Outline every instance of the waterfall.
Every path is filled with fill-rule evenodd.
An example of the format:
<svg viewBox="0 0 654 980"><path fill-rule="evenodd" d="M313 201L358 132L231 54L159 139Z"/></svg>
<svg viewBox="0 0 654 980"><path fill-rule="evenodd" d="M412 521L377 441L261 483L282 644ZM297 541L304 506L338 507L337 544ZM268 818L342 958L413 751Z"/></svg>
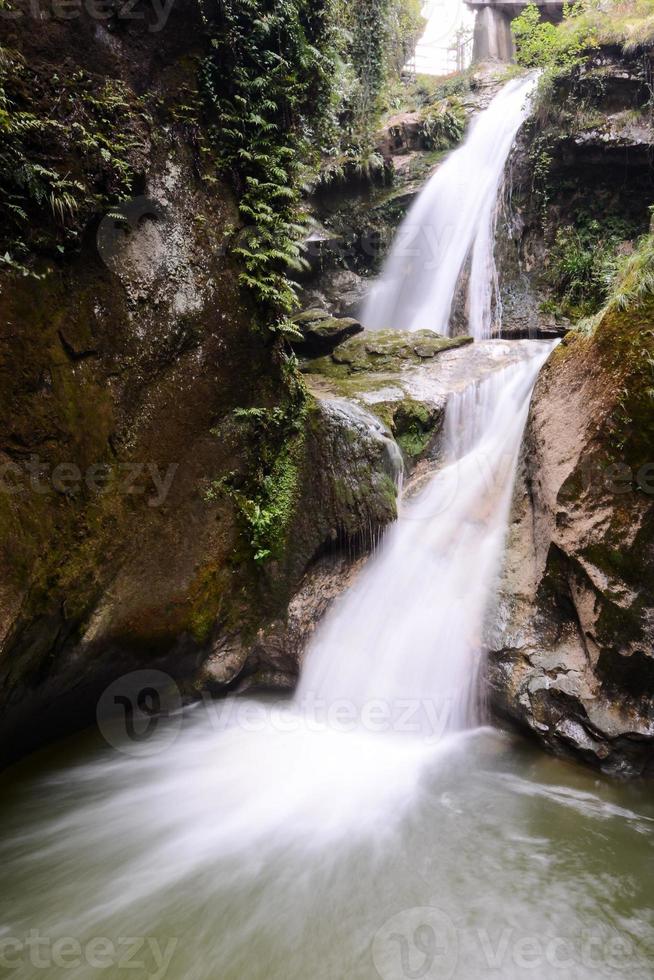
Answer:
<svg viewBox="0 0 654 980"><path fill-rule="evenodd" d="M432 736L463 729L481 721L477 698L477 682L481 661L484 616L500 562L517 459L533 384L551 345L522 345L523 358L449 398L445 423L445 463L419 494L404 505L397 523L387 534L379 553L370 561L356 583L326 617L308 653L296 699L300 709L306 701L351 703L361 719L374 701L393 723L403 711L411 711L415 729Z"/></svg>
<svg viewBox="0 0 654 980"><path fill-rule="evenodd" d="M14 937L40 930L53 937L116 937L120 943L144 942L151 976L164 979L163 962L173 958L169 980L331 978L453 976L442 960L421 956L442 947L444 913L433 907L435 898L450 910L476 908L480 842L492 838L492 882L525 838L522 822L498 852L507 821L500 809L497 830L486 823L487 783L475 756L475 741L494 739L490 749L497 754L500 738L474 726L484 719L479 697L484 622L499 568L519 450L533 385L551 346L540 341L487 342L491 370L448 396L440 465L401 504L399 517L351 587L329 609L310 644L295 697L281 700L236 696L197 704L156 724L142 755L127 738L125 756L104 744L88 760L53 771L33 789L0 841L4 890L13 901L0 904L3 936ZM511 82L478 121L465 149L447 162L460 198L444 200L443 177L428 185L411 213L439 231L440 265L433 276L418 263L396 288L397 251L380 283L391 297L394 326L446 326L457 277L472 247L470 308L482 327L490 305L493 207L504 159L522 115L529 82ZM514 924L542 891L548 917L561 898L544 891L549 878L525 891L504 884L489 904L500 909L515 895ZM422 953L415 969L396 959L403 929ZM48 976L86 980L90 973L79 955L74 967L48 972ZM520 884L527 868L550 870L520 853ZM13 976L32 980L33 966L23 958ZM489 963L474 973L463 960L461 977L487 977ZM462 866L472 894L457 897ZM460 352L474 372L476 344ZM451 794L472 787L476 793L459 804ZM433 885L425 861L439 854Z"/></svg>
<svg viewBox="0 0 654 980"><path fill-rule="evenodd" d="M496 311L497 280L494 259L495 217L498 197L505 166L516 134L529 112L529 99L537 80L535 74L508 82L486 109L473 122L464 144L450 155L434 174L416 200L399 229L382 275L372 289L361 316L363 324L370 329L394 328L407 330L428 329L449 335L452 304L466 264L470 263L467 302L468 333L476 339L488 338L501 327Z"/></svg>

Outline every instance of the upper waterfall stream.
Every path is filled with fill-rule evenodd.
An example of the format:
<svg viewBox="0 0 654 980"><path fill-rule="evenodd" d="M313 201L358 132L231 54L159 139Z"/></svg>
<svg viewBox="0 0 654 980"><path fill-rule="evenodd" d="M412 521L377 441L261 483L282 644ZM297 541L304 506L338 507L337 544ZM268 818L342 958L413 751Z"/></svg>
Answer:
<svg viewBox="0 0 654 980"><path fill-rule="evenodd" d="M530 97L538 78L533 75L509 82L494 98L487 109L473 120L465 142L438 168L416 200L398 231L388 260L363 309L362 322L370 329L394 328L408 330L429 329L449 335L452 304L465 266L469 261L469 280L466 305L467 332L476 339L489 338L494 324L499 329L501 321L494 256L495 219L499 191L508 157L516 134L528 114Z"/></svg>
<svg viewBox="0 0 654 980"><path fill-rule="evenodd" d="M0 898L0 976L18 980L144 977L179 980L433 980L646 978L652 975L643 951L651 937L651 882L645 857L654 851L654 802L640 786L614 783L540 753L516 737L487 726L483 703L483 632L501 562L521 441L534 383L552 345L536 341L486 341L497 363L488 374L449 396L440 462L401 503L399 516L348 591L332 604L309 646L297 691L292 698L238 697L197 703L156 724L148 743L110 746L95 732L77 736L33 756L0 776L3 886ZM368 325L447 330L454 294L467 258L471 258L468 305L471 329L479 338L490 333L493 288L493 216L503 168L534 80L510 81L477 121L464 147L449 158L421 194L409 217L424 229L427 249L408 261L395 249L365 314Z"/></svg>

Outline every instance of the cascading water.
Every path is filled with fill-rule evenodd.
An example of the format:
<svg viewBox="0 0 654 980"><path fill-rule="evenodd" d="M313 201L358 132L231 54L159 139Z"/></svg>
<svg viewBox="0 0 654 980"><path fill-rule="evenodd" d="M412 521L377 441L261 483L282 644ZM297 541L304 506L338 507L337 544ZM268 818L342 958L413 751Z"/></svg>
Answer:
<svg viewBox="0 0 654 980"><path fill-rule="evenodd" d="M404 505L399 520L387 535L379 553L324 622L309 652L297 698L318 697L327 703L348 699L361 713L373 699L389 712L392 705L414 706L414 724L435 734L464 728L480 720L474 707L484 614L500 558L516 462L533 383L550 349L549 345L521 345L525 358L450 397L445 422L445 463L421 494Z"/></svg>
<svg viewBox="0 0 654 980"><path fill-rule="evenodd" d="M398 231L382 275L372 289L361 316L362 323L369 329L393 328L406 330L429 329L448 335L452 305L466 262L471 262L467 299L468 333L476 339L489 338L493 324L493 309L497 280L494 261L495 218L498 195L507 159L517 132L529 112L529 103L537 78L533 75L509 82L473 122L465 142L438 169L419 196Z"/></svg>
<svg viewBox="0 0 654 980"><path fill-rule="evenodd" d="M532 387L550 346L535 341L489 342L499 360L495 373L449 397L442 464L420 492L403 503L398 520L351 589L330 610L311 645L297 694L286 702L236 698L197 705L156 728L144 755L122 756L104 744L76 741L20 766L16 778L4 777L0 853L4 879L0 903L0 969L16 980L42 975L70 980L132 976L171 980L406 980L410 977L523 980L525 959L517 944L537 937L569 960L548 961L534 976L594 980L602 972L579 941L589 922L598 923L592 952L617 938L642 938L651 884L634 841L652 839L654 808L633 789L610 790L583 772L575 773L487 728L469 728L481 719L477 688L485 613L500 560L517 458ZM488 269L493 187L498 185L501 157L473 159L471 140L499 124L498 151L504 160L530 83L511 83L478 122L463 160L469 178L464 241L445 235L455 253L428 285L418 266L411 271L421 295L413 297L406 278L394 295L395 324L444 327L460 267L474 240L472 275L480 296ZM614 976L637 978L652 975L632 959ZM432 183L416 210L431 216ZM475 180L477 166L491 168L492 178ZM418 319L434 303L429 323Z"/></svg>

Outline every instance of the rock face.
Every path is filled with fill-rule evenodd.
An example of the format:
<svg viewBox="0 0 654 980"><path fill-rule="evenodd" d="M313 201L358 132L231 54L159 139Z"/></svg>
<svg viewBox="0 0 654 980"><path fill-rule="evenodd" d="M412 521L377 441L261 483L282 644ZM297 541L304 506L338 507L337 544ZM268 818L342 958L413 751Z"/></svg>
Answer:
<svg viewBox="0 0 654 980"><path fill-rule="evenodd" d="M228 503L204 500L205 482L235 466L229 450L210 434L217 422L237 405L252 403L258 390L273 397L280 377L264 341L249 329L250 316L239 295L237 275L221 247L238 214L228 186L207 184L183 123L175 123L176 99L185 99L196 78L191 57L202 37L200 16L192 4L181 4L163 31L152 35L143 23L117 35L109 48L88 14L34 32L27 17L11 21L12 40L47 88L66 56L71 76L77 65L99 99L105 83L129 92L150 90L158 108L140 152L139 194L124 206L124 223L102 215L87 230L77 253L64 262L42 259L42 279L4 281L0 299L0 458L5 479L0 496L1 549L0 576L0 728L3 755L18 754L57 732L92 721L96 697L110 679L137 667L164 661L176 677L194 670L211 625L239 577L227 571L239 535Z"/></svg>
<svg viewBox="0 0 654 980"><path fill-rule="evenodd" d="M592 337L570 336L553 354L537 384L529 417L498 608L489 637L489 675L492 702L496 712L530 730L555 752L575 755L611 773L654 775L654 466L654 414L651 406L652 302L628 311L607 313Z"/></svg>
<svg viewBox="0 0 654 980"><path fill-rule="evenodd" d="M394 465L381 423L338 406L320 406L310 398L293 434L298 447L288 509L288 545L282 557L259 568L253 561L234 501L227 493L209 492L224 479L233 477L236 486L261 469L265 435L239 430L235 417L252 411L273 420L286 411L286 364L278 343L252 327L254 313L239 290L238 269L225 247L240 223L231 189L215 179L216 168L195 141L200 138L196 56L202 55L206 38L198 5L182 0L159 33L137 18L111 35L83 10L73 21L54 19L36 32L27 16L6 21L11 48L24 54L43 100L59 98L61 85L52 83L64 60L70 77L79 69L94 107L117 90L135 112L141 139L135 159L136 196L120 208L124 221L98 214L85 231L76 253L63 260L43 254L36 279L2 276L0 310L0 762L9 759L62 732L93 722L98 695L118 676L143 667L162 667L182 685L191 685L206 659L215 688L225 688L242 669L258 631L281 616L310 562L330 548L361 551L395 513Z"/></svg>
<svg viewBox="0 0 654 980"><path fill-rule="evenodd" d="M626 250L648 227L647 203L651 197L651 157L654 138L649 102L647 58L637 53L629 56L604 48L585 66L557 82L553 90L542 94L533 115L520 132L507 166L503 200L498 217L496 253L502 308L502 335L509 337L563 336L571 321L557 310L559 301L557 277L551 272L551 255L558 231L568 226L583 232L595 222L599 249L612 229Z"/></svg>
<svg viewBox="0 0 654 980"><path fill-rule="evenodd" d="M328 268L323 270L316 281L307 285L302 291L303 305L310 308L328 309L332 315L339 317L358 317L366 295L370 287L370 281L347 269L337 268Z"/></svg>
<svg viewBox="0 0 654 980"><path fill-rule="evenodd" d="M353 338L335 348L323 365L313 365L319 370L329 373L329 361L334 367L330 370L333 376L344 376L361 372L397 370L404 364L417 363L429 360L446 351L472 343L472 337L447 338L431 330L420 330L409 333L395 330L366 332L361 336ZM309 364L308 371L313 368Z"/></svg>
<svg viewBox="0 0 654 980"><path fill-rule="evenodd" d="M267 591L281 591L279 613L257 631L254 641L247 631L218 632L213 651L200 672L199 683L218 693L230 686L293 687L306 641L333 598L347 586L356 559L366 554L378 540L384 527L396 517L396 496L403 465L401 452L383 422L364 408L338 397L315 401L310 412L299 483L300 489L289 533L289 544L282 559L266 569Z"/></svg>

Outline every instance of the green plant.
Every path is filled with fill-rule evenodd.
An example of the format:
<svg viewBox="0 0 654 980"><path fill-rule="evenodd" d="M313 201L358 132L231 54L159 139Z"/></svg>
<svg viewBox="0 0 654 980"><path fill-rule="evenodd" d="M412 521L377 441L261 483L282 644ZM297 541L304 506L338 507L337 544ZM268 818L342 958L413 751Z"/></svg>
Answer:
<svg viewBox="0 0 654 980"><path fill-rule="evenodd" d="M632 305L640 302L654 295L654 236L649 234L641 238L633 254L626 259L621 267L607 304L607 310L626 310Z"/></svg>
<svg viewBox="0 0 654 980"><path fill-rule="evenodd" d="M141 150L140 131L149 121L141 101L130 95L122 83L80 71L63 81L56 76L46 80L39 77L21 53L0 47L0 247L4 253L3 266L25 275L35 275L30 260L35 253L60 254L78 246L81 231L92 214L120 201L131 194L135 176L133 161ZM116 117L119 112L124 122L117 128Z"/></svg>
<svg viewBox="0 0 654 980"><path fill-rule="evenodd" d="M300 201L302 158L311 155L313 143L320 140L322 122L330 112L333 45L329 0L310 4L305 0L224 0L215 16L204 16L211 42L211 54L201 63L200 80L209 122L209 137L222 171L230 176L239 197L239 211L246 230L233 253L242 262L241 284L257 303L259 320L274 332L288 332L287 314L296 306L296 291L288 273L304 268L300 244L304 228Z"/></svg>
<svg viewBox="0 0 654 980"><path fill-rule="evenodd" d="M559 300L561 313L574 319L590 317L600 309L608 297L621 264L618 248L621 242L631 237L633 229L621 219L608 219L601 223L595 219L586 219L582 217L575 226L569 225L558 229L549 254L547 277Z"/></svg>
<svg viewBox="0 0 654 980"><path fill-rule="evenodd" d="M589 49L595 47L594 31L583 16L585 9L582 3L571 4L563 3L563 22L560 26L542 20L540 10L536 4L530 2L511 23L516 49L516 59L518 64L527 68L541 68L568 71L582 62Z"/></svg>
<svg viewBox="0 0 654 980"><path fill-rule="evenodd" d="M234 409L230 420L234 442L249 459L245 474L232 473L210 484L204 499L213 500L225 495L232 501L252 558L257 565L271 558L280 558L283 554L299 491L300 466L306 433L307 395L293 359L288 359L284 365L286 396L281 404L272 408L256 406ZM214 434L224 437L223 430L216 430Z"/></svg>
<svg viewBox="0 0 654 980"><path fill-rule="evenodd" d="M463 107L456 98L448 98L430 105L423 109L421 115L421 136L426 149L443 150L447 149L458 144L463 137L466 119Z"/></svg>

